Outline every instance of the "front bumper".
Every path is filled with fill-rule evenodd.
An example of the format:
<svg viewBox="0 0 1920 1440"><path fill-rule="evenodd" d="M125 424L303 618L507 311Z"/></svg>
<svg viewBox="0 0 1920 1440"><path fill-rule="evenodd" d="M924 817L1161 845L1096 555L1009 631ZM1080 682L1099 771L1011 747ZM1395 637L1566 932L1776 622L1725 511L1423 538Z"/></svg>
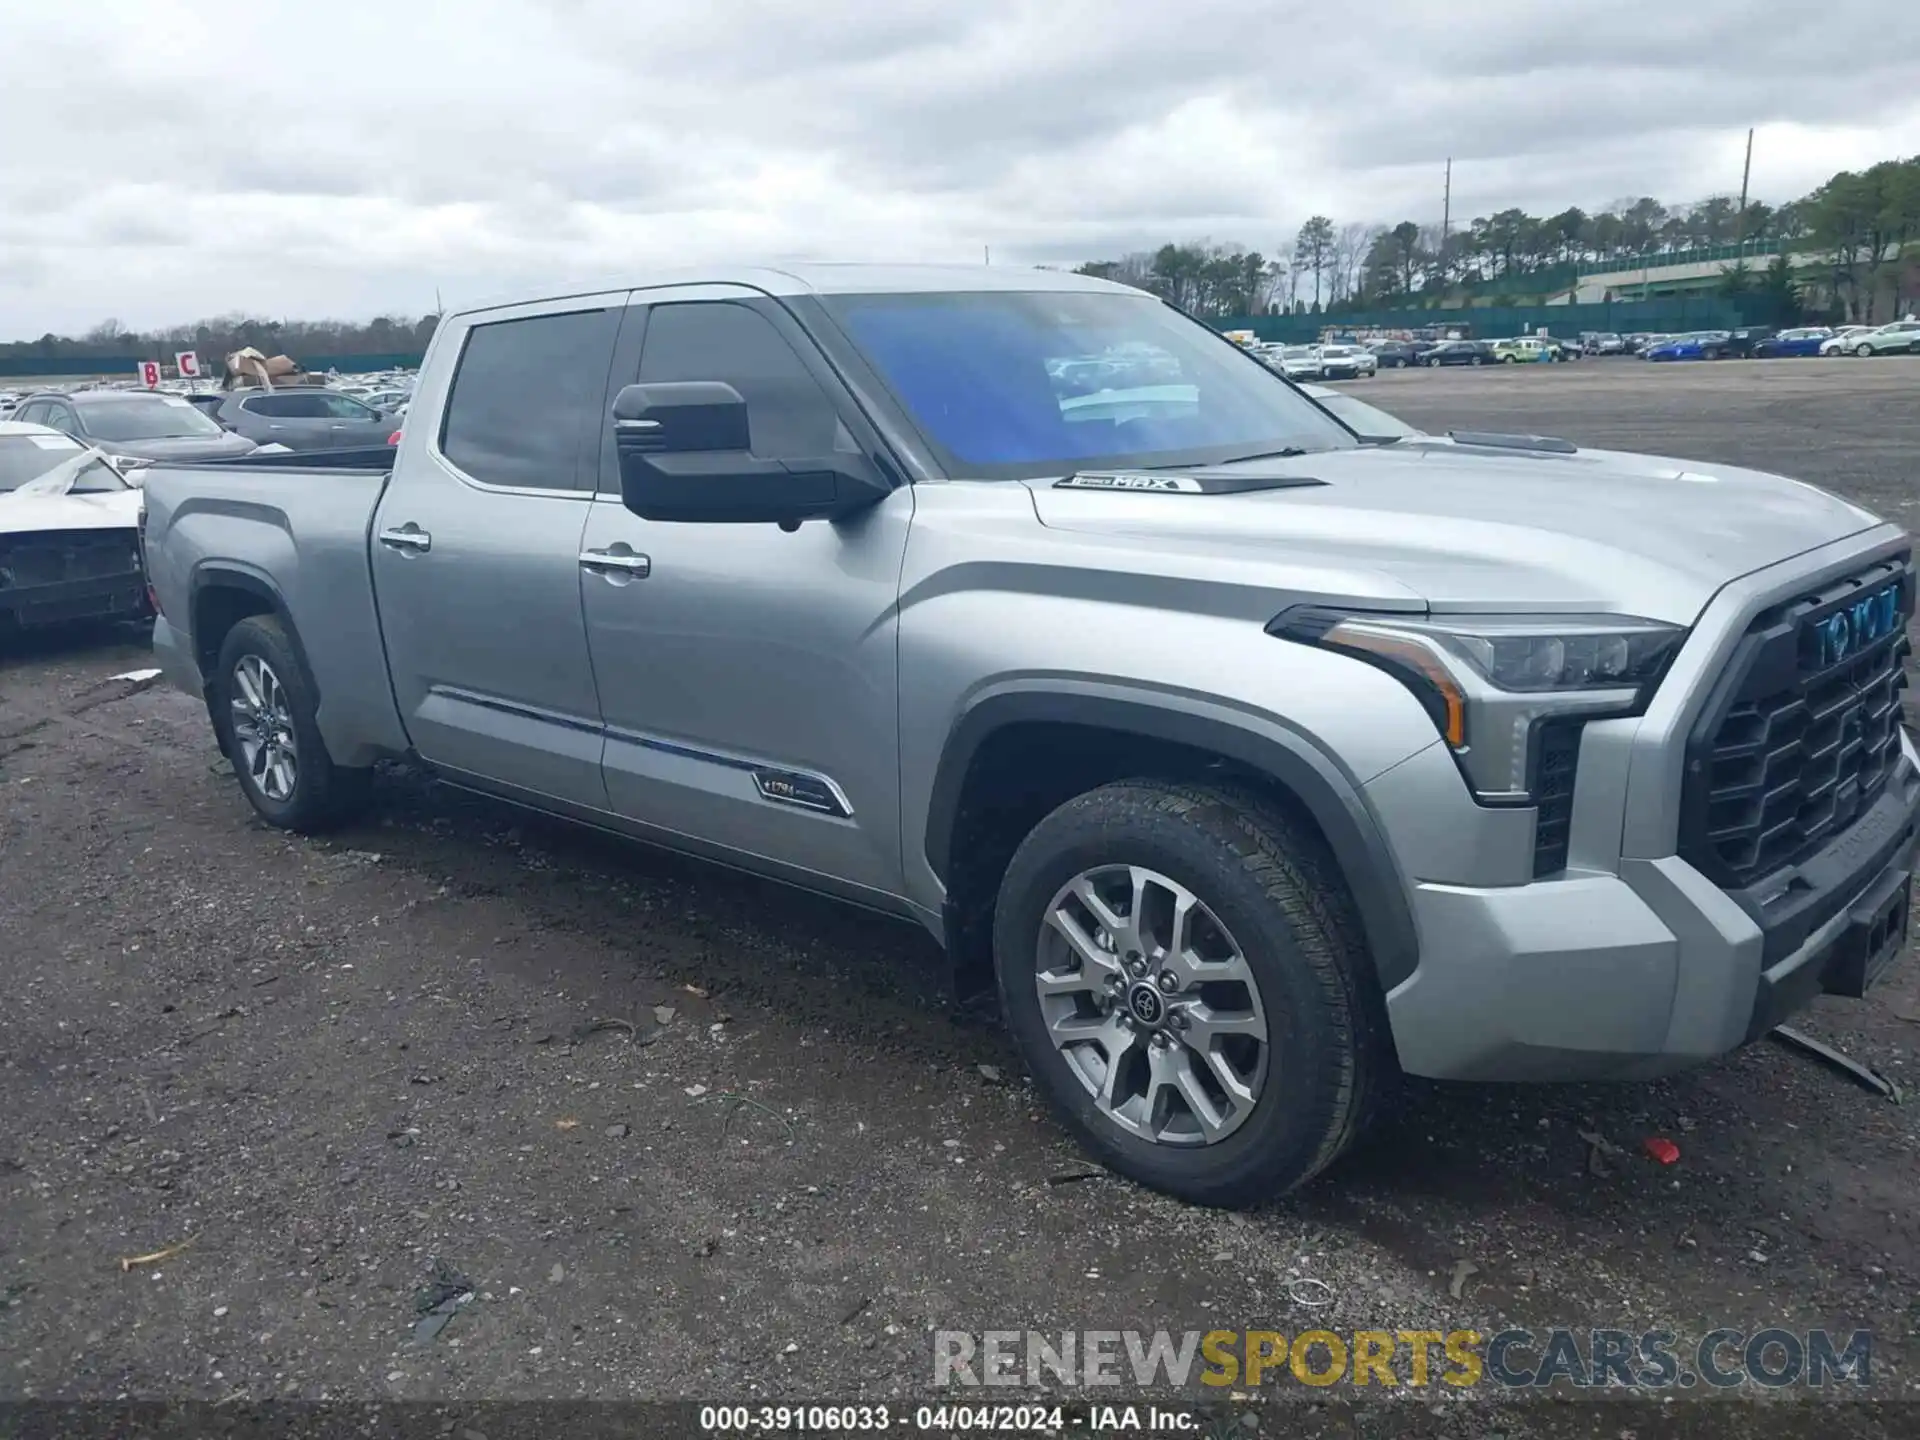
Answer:
<svg viewBox="0 0 1920 1440"><path fill-rule="evenodd" d="M1920 828L1920 752L1902 730L1899 760L1873 804L1811 857L1744 893L1724 890L1675 853L1688 735L1753 616L1780 597L1899 552L1909 542L1886 529L1832 545L1794 564L1734 582L1711 605L1643 718L1589 722L1580 747L1567 870L1542 880L1532 878L1533 812L1475 807L1442 745L1417 755L1366 783L1365 795L1408 883L1419 946L1418 966L1386 998L1400 1063L1412 1074L1462 1080L1587 1080L1648 1078L1688 1068L1754 1040L1820 994L1860 996L1904 953Z"/></svg>
<svg viewBox="0 0 1920 1440"><path fill-rule="evenodd" d="M1907 766L1874 807L1801 870L1809 888L1798 898L1832 912L1771 965L1765 960L1769 937L1794 921L1760 922L1678 857L1622 863L1620 875L1583 876L1494 889L1425 883L1412 888L1421 959L1414 975L1388 995L1389 1016L1402 1065L1410 1074L1460 1080L1583 1080L1649 1078L1693 1066L1755 1039L1822 993L1861 996L1904 951L1920 821L1920 759L1903 735Z"/></svg>
<svg viewBox="0 0 1920 1440"><path fill-rule="evenodd" d="M144 580L138 572L123 575L79 579L24 586L0 588L0 624L21 630L94 620L128 620L142 618L149 613Z"/></svg>

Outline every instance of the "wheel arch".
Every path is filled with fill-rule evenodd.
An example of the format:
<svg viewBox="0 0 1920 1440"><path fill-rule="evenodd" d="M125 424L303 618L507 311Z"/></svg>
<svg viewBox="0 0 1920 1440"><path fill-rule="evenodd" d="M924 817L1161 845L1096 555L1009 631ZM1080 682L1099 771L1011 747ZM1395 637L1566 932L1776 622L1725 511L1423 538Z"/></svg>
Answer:
<svg viewBox="0 0 1920 1440"><path fill-rule="evenodd" d="M948 733L929 796L924 837L926 861L946 891L945 930L959 990L975 990L990 964L990 916L983 926L978 909L992 898L1013 848L1041 814L1088 788L1142 773L1246 782L1301 813L1323 838L1351 894L1383 994L1412 974L1418 959L1417 934L1399 870L1384 836L1354 783L1313 739L1264 719L1201 698L1096 684L1067 688L1046 684L1010 686L979 697L963 711ZM999 792L1000 763L1010 750L1029 789L1003 810L982 803ZM1027 745L1037 745L1038 765L1030 762ZM995 833L997 815L1012 821Z"/></svg>
<svg viewBox="0 0 1920 1440"><path fill-rule="evenodd" d="M224 751L225 729L212 701L220 650L232 628L246 618L268 614L279 620L317 702L319 693L313 670L282 591L266 572L239 560L204 561L190 576L188 590L189 631L193 655L201 676L203 693Z"/></svg>

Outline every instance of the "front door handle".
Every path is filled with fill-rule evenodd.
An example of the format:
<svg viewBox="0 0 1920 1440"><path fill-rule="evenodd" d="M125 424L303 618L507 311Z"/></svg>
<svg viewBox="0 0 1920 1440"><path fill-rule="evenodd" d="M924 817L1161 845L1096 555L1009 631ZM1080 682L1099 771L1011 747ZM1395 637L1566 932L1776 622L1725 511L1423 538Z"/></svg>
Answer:
<svg viewBox="0 0 1920 1440"><path fill-rule="evenodd" d="M582 551L578 557L581 567L598 574L615 583L624 583L628 579L646 578L650 573L650 556L631 552L625 545L617 549Z"/></svg>
<svg viewBox="0 0 1920 1440"><path fill-rule="evenodd" d="M380 543L396 550L424 553L431 549L431 536L411 521L400 527L383 530L378 537Z"/></svg>

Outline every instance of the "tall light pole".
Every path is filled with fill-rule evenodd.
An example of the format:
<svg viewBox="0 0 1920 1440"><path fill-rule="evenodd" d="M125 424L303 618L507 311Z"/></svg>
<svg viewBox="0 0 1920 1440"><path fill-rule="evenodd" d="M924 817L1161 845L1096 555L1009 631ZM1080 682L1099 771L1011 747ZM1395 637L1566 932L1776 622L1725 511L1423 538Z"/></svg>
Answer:
<svg viewBox="0 0 1920 1440"><path fill-rule="evenodd" d="M1754 133L1754 129L1750 128L1747 134L1745 157L1737 220L1737 243L1744 251L1746 214L1747 209Z"/></svg>

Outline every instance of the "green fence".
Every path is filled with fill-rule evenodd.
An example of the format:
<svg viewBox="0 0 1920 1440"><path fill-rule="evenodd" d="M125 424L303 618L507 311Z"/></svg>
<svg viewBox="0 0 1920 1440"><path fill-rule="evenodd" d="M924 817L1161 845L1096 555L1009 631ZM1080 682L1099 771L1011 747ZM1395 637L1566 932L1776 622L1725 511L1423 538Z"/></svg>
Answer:
<svg viewBox="0 0 1920 1440"><path fill-rule="evenodd" d="M1663 333L1732 328L1751 322L1738 306L1719 296L1677 296L1641 301L1572 305L1393 310L1295 316L1261 316L1214 319L1208 322L1221 330L1252 330L1263 342L1312 343L1326 330L1415 330L1433 327L1458 329L1474 338L1500 338L1532 333L1543 327L1556 336L1573 337L1586 332Z"/></svg>

